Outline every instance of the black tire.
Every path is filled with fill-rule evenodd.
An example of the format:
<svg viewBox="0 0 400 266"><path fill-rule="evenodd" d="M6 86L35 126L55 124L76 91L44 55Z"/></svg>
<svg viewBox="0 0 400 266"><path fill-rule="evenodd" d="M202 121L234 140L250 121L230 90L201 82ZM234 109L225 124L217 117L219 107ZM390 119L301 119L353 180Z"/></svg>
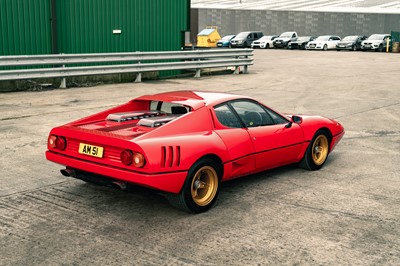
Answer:
<svg viewBox="0 0 400 266"><path fill-rule="evenodd" d="M327 51L328 49L327 45L325 44L323 47L323 51Z"/></svg>
<svg viewBox="0 0 400 266"><path fill-rule="evenodd" d="M354 45L353 44L352 51L357 51L357 47L358 46Z"/></svg>
<svg viewBox="0 0 400 266"><path fill-rule="evenodd" d="M325 163L328 157L329 151L329 145L330 143L329 138L326 132L322 130L318 130L315 134L307 149L303 158L300 163L300 167L305 169L314 171L315 170L319 170Z"/></svg>
<svg viewBox="0 0 400 266"><path fill-rule="evenodd" d="M379 52L383 52L383 46L384 45L380 44L377 50Z"/></svg>
<svg viewBox="0 0 400 266"><path fill-rule="evenodd" d="M340 49L335 49L338 51L340 51Z"/></svg>
<svg viewBox="0 0 400 266"><path fill-rule="evenodd" d="M267 43L265 49L269 49L270 47L269 48L269 43Z"/></svg>
<svg viewBox="0 0 400 266"><path fill-rule="evenodd" d="M219 193L221 172L221 168L216 162L211 159L206 158L198 161L189 169L188 174L180 194L168 194L167 197L171 205L178 209L188 212L195 213L199 213L204 212L210 209L216 201Z"/></svg>

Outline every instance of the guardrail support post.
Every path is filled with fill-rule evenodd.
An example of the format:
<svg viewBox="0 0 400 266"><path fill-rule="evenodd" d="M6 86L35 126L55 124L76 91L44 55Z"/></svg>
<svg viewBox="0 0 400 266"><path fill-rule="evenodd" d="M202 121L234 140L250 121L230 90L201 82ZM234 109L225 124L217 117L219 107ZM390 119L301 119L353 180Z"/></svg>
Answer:
<svg viewBox="0 0 400 266"><path fill-rule="evenodd" d="M64 76L61 80L60 88L65 89L67 87L66 84L66 79ZM62 65L62 68L65 68L65 65Z"/></svg>
<svg viewBox="0 0 400 266"><path fill-rule="evenodd" d="M236 65L235 68L234 72L233 73L233 74L238 75L240 72L240 66ZM235 57L237 59L240 57Z"/></svg>
<svg viewBox="0 0 400 266"><path fill-rule="evenodd" d="M236 75L239 74L240 70L240 66L235 66L235 69L233 73L234 74Z"/></svg>
<svg viewBox="0 0 400 266"><path fill-rule="evenodd" d="M136 83L140 83L141 82L142 74L140 71L138 74L137 72L136 78L134 82Z"/></svg>
<svg viewBox="0 0 400 266"><path fill-rule="evenodd" d="M140 83L142 79L142 73L140 72L138 72L136 76L136 78L134 82L136 83ZM138 60L138 64L141 64L140 60L139 62Z"/></svg>
<svg viewBox="0 0 400 266"><path fill-rule="evenodd" d="M248 65L244 65L244 68L243 73L246 74L248 73ZM248 59L248 56L245 56L245 59Z"/></svg>
<svg viewBox="0 0 400 266"><path fill-rule="evenodd" d="M196 72L194 77L196 78L200 78L201 74L201 69L196 69Z"/></svg>

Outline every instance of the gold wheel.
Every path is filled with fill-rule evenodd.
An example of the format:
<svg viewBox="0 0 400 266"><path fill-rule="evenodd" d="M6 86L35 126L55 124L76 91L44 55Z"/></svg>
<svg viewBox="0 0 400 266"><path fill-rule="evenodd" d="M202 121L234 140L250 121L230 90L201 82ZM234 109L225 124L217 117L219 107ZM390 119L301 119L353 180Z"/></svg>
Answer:
<svg viewBox="0 0 400 266"><path fill-rule="evenodd" d="M322 165L325 161L327 157L329 148L329 143L327 137L324 135L319 135L315 140L312 147L312 159L315 165Z"/></svg>
<svg viewBox="0 0 400 266"><path fill-rule="evenodd" d="M217 192L218 188L218 176L216 172L213 167L207 166L203 166L196 172L192 180L191 185L191 195L194 202L199 206L205 206L212 202Z"/></svg>

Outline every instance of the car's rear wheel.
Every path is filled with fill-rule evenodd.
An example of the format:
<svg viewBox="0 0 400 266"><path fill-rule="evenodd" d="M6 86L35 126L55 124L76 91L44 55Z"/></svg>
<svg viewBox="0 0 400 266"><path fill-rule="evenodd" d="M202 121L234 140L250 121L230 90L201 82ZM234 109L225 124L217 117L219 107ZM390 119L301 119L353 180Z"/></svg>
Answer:
<svg viewBox="0 0 400 266"><path fill-rule="evenodd" d="M220 167L211 159L205 158L207 159L202 159L195 163L190 169L183 187L179 194L169 194L168 199L172 206L185 211L196 213L204 212L211 208L218 196L220 183Z"/></svg>
<svg viewBox="0 0 400 266"><path fill-rule="evenodd" d="M326 43L323 47L323 50L326 51L328 50L328 47Z"/></svg>
<svg viewBox="0 0 400 266"><path fill-rule="evenodd" d="M329 151L329 139L327 133L322 130L317 131L309 145L301 162L300 163L300 167L310 170L317 170L321 168L325 163L327 159Z"/></svg>
<svg viewBox="0 0 400 266"><path fill-rule="evenodd" d="M357 51L357 45L353 45L352 49L353 51Z"/></svg>

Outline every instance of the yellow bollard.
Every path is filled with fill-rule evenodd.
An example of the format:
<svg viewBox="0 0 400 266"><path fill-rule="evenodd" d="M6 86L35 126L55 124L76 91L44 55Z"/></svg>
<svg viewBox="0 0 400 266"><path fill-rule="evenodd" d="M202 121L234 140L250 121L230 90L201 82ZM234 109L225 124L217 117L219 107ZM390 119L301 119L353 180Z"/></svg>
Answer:
<svg viewBox="0 0 400 266"><path fill-rule="evenodd" d="M387 44L386 49L387 54L389 51L389 46L390 38L387 38L386 41L386 46Z"/></svg>

